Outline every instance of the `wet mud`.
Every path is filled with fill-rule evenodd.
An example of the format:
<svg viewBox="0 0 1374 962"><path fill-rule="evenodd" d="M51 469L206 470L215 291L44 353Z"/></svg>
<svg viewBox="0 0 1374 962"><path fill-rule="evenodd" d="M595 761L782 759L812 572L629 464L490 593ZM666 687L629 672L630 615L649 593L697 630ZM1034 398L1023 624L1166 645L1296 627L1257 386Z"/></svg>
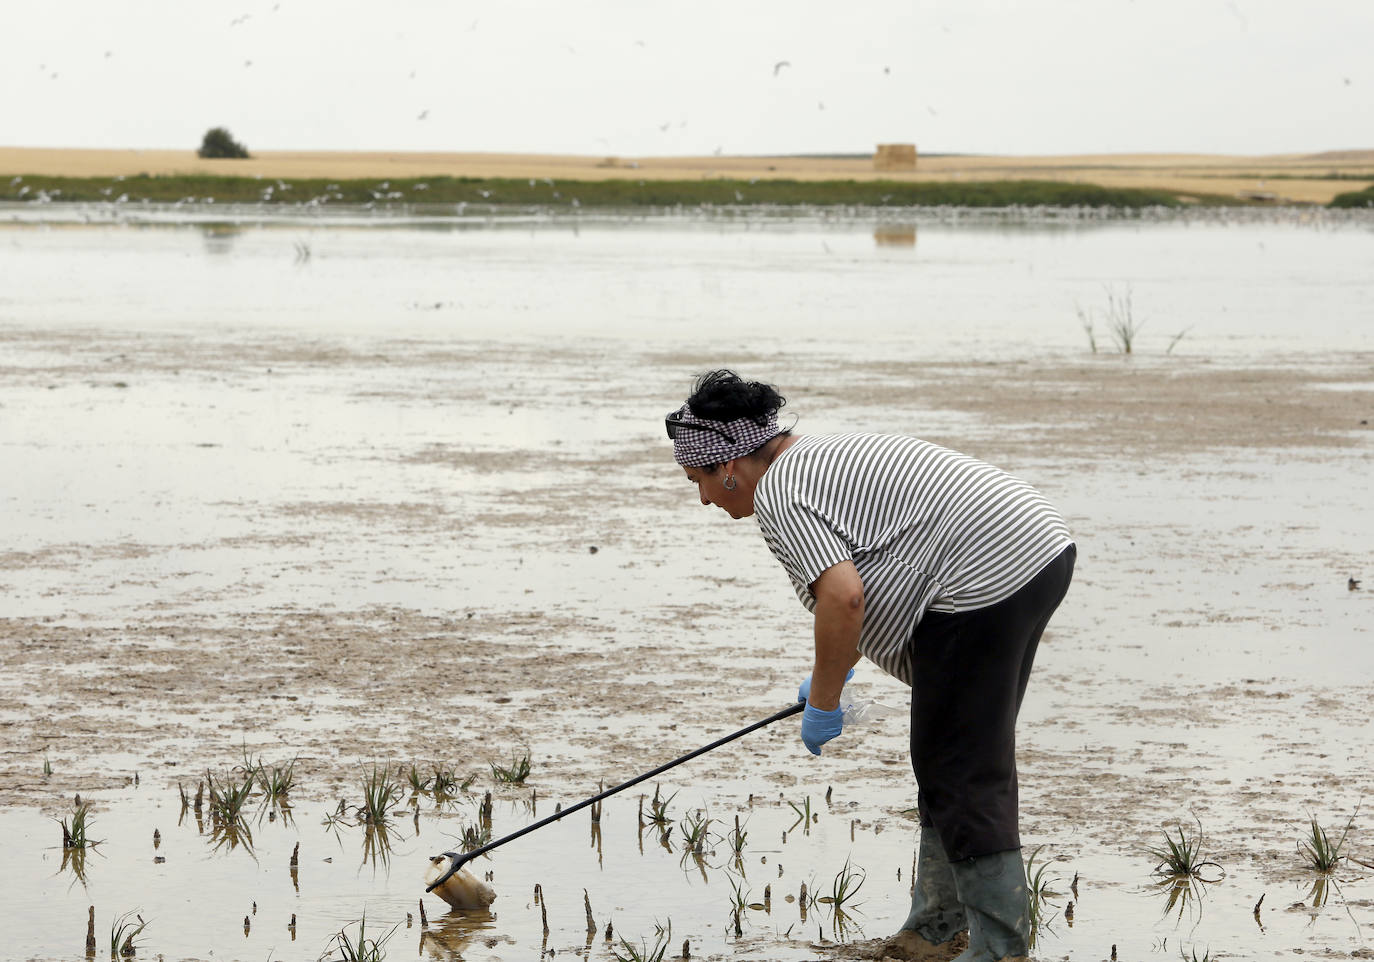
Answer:
<svg viewBox="0 0 1374 962"><path fill-rule="evenodd" d="M88 904L97 905L99 938L119 911L151 917L141 958L318 958L331 935L365 915L397 957L515 959L550 951L608 960L622 937L651 950L671 918L672 956L764 959L835 958L841 944L889 935L906 913L915 822L902 718L846 735L812 759L785 721L676 770L661 783L675 798L669 844L643 829L637 791L608 802L599 833L581 813L476 862L499 897L489 911L462 916L422 893L427 862L474 824L482 791L497 797L496 837L783 708L809 667L809 623L752 526L697 504L654 424L719 352L597 340L346 336L297 331L43 330L1 325L11 535L0 562L0 827L14 840L4 898L16 913L16 957L67 958L79 953ZM1371 469L1374 357L1032 356L958 363L807 349L785 357L736 344L723 360L780 382L807 430L910 431L997 463L1034 482L1063 508L1081 549L1077 578L1039 653L1020 728L1023 836L1055 878L1036 958L1172 957L1369 957L1374 921L1374 723ZM257 823L253 848L221 847L180 810L178 789L230 770L248 754L295 765L294 818ZM367 766L439 762L477 778L452 804L406 793L394 839L380 862L357 821L328 826L339 800L354 804ZM1174 825L1197 831L1227 876L1170 905L1146 850ZM1298 848L1312 818L1338 830L1356 811L1343 863L1321 893ZM78 879L62 857L58 824L77 794L92 802L99 847ZM848 858L867 874L859 904L841 920L825 902L798 910L799 883L825 894ZM685 856L678 823L696 810L716 820L708 855ZM854 681L869 698L905 709L905 689L869 665ZM531 757L528 783L501 787L490 770L517 753ZM746 819L750 839L738 871L725 839L735 814ZM295 888L285 862L297 842L307 853ZM793 807L806 799L815 817L797 828Z"/></svg>

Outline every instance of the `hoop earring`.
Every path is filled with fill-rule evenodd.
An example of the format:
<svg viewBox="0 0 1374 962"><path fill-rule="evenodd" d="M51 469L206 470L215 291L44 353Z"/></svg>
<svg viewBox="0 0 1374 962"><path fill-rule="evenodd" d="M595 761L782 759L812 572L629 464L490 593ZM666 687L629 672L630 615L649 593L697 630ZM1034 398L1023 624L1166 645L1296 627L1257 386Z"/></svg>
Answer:
<svg viewBox="0 0 1374 962"><path fill-rule="evenodd" d="M737 485L736 478L732 475L727 475L723 482L723 487L728 491L732 491L736 489Z"/></svg>

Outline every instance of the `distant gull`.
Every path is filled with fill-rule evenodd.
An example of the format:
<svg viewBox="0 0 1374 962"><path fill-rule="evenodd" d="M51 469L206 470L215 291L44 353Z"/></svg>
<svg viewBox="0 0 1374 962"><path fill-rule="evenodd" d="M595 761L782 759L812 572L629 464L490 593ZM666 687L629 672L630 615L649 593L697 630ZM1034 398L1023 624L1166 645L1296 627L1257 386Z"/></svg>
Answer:
<svg viewBox="0 0 1374 962"><path fill-rule="evenodd" d="M778 76L782 68L791 66L790 61L782 60L775 63L773 67L773 76Z"/></svg>

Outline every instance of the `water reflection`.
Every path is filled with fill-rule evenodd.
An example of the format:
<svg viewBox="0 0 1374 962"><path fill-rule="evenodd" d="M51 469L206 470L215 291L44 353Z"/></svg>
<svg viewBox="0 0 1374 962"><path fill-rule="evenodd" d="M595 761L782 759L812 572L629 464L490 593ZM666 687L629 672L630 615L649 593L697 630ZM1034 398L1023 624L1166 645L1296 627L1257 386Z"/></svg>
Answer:
<svg viewBox="0 0 1374 962"><path fill-rule="evenodd" d="M203 226L201 233L204 249L208 254L222 255L231 253L237 240L243 234L243 228L238 226L225 224L211 224Z"/></svg>
<svg viewBox="0 0 1374 962"><path fill-rule="evenodd" d="M915 248L917 237L916 225L912 224L879 224L874 228L873 237L876 247L903 248Z"/></svg>
<svg viewBox="0 0 1374 962"><path fill-rule="evenodd" d="M1205 880L1193 875L1169 875L1159 879L1154 883L1158 892L1165 898L1165 905L1161 915L1168 916L1177 908L1177 921L1181 921L1186 911L1191 917L1200 920L1202 913L1202 901L1207 894L1206 886L1220 879Z"/></svg>
<svg viewBox="0 0 1374 962"><path fill-rule="evenodd" d="M392 831L386 823L366 823L362 849L362 867L370 864L374 870L379 867L388 870L392 847Z"/></svg>

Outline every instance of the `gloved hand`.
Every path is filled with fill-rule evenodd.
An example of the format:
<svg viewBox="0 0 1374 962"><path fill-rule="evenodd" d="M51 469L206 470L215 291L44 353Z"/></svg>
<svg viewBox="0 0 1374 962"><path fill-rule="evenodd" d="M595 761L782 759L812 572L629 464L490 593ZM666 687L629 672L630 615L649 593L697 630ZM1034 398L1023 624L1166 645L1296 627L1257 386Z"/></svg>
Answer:
<svg viewBox="0 0 1374 962"><path fill-rule="evenodd" d="M828 710L820 709L808 703L804 711L801 729L801 738L808 750L814 755L821 755L821 745L841 734L843 726L843 713L842 709Z"/></svg>
<svg viewBox="0 0 1374 962"><path fill-rule="evenodd" d="M799 687L797 701L804 702L808 700L812 682L812 678L809 673L807 677ZM851 680L854 674L854 668L850 668L847 674L845 681Z"/></svg>

